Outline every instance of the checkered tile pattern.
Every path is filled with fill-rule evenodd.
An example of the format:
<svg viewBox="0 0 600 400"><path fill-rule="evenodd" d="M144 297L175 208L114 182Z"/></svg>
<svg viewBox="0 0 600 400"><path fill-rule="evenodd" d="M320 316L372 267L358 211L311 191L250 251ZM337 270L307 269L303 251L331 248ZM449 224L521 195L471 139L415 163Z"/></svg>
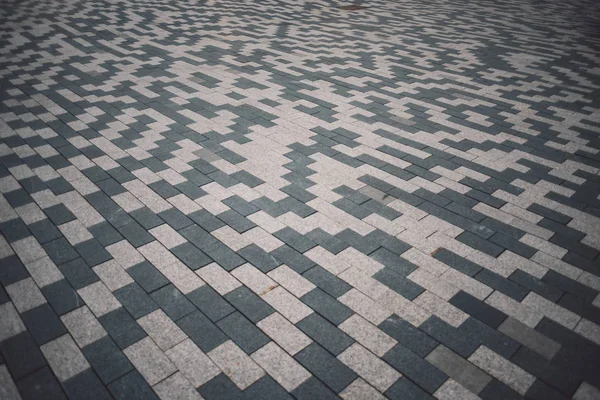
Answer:
<svg viewBox="0 0 600 400"><path fill-rule="evenodd" d="M600 53L598 4L590 0L370 1L353 5L326 0L201 1L159 0L0 0L0 397L4 399L308 399L600 399Z"/></svg>

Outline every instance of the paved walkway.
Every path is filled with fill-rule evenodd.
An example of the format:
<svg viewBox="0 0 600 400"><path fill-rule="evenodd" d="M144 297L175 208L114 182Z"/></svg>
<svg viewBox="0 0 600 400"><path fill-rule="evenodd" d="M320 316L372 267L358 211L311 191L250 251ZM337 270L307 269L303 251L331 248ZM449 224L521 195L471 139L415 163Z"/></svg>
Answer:
<svg viewBox="0 0 600 400"><path fill-rule="evenodd" d="M599 4L593 1L525 0L372 0L346 11L335 1L0 0L0 399L253 399L458 399L600 399L600 69Z"/></svg>

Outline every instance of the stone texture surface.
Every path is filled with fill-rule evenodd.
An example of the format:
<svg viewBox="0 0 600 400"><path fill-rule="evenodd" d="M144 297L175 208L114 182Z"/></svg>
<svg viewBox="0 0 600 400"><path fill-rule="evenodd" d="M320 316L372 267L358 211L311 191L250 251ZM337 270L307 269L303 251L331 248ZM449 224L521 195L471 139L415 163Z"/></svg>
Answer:
<svg viewBox="0 0 600 400"><path fill-rule="evenodd" d="M600 394L600 78L598 71L600 10L592 0L403 2L377 0L354 2L267 0L259 2L219 1L6 1L0 5L0 398L321 399L435 398L440 399L596 399Z"/></svg>

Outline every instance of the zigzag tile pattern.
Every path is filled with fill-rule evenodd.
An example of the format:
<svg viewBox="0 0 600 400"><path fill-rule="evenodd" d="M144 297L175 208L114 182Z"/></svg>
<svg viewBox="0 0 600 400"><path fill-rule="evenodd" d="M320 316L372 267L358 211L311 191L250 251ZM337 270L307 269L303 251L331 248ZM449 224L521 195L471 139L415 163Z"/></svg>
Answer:
<svg viewBox="0 0 600 400"><path fill-rule="evenodd" d="M522 0L372 0L352 4L332 1L0 0L0 398L5 399L440 399L600 399L600 125L600 6L594 1Z"/></svg>

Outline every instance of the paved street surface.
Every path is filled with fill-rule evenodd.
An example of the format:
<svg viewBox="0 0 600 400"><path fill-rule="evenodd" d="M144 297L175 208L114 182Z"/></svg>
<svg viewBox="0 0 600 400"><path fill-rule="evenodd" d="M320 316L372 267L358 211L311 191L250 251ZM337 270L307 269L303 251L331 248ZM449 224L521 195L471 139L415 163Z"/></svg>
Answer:
<svg viewBox="0 0 600 400"><path fill-rule="evenodd" d="M238 400L515 399L600 400L600 3L590 0L374 0L356 4L325 0L79 0L0 0L0 399Z"/></svg>

